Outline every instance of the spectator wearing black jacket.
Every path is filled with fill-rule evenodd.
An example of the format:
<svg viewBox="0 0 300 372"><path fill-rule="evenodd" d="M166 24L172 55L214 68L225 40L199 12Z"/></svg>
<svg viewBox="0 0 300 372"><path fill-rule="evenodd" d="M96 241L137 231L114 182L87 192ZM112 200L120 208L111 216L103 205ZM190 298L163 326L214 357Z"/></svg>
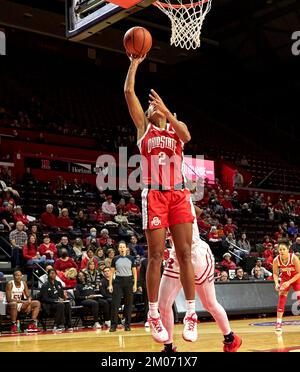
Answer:
<svg viewBox="0 0 300 372"><path fill-rule="evenodd" d="M92 314L94 319L94 329L101 329L100 320L101 315L103 315L105 323L109 322L110 318L110 308L108 302L102 298L102 294L97 293L92 285L87 283L86 273L81 270L78 274L78 283L74 291L75 299L77 304L91 309Z"/></svg>
<svg viewBox="0 0 300 372"><path fill-rule="evenodd" d="M62 331L65 326L66 330L72 331L71 322L71 311L70 302L67 300L61 283L56 280L56 270L51 268L48 272L48 281L41 286L40 297L40 301L42 304L43 310L49 315L53 314L55 317L55 322L53 330L58 332Z"/></svg>
<svg viewBox="0 0 300 372"><path fill-rule="evenodd" d="M56 245L58 257L59 259L62 255L62 251L64 248L67 249L68 253L68 256L74 259L75 259L76 255L73 249L73 247L69 242L69 240L67 236L62 236L61 239L60 243L59 243Z"/></svg>

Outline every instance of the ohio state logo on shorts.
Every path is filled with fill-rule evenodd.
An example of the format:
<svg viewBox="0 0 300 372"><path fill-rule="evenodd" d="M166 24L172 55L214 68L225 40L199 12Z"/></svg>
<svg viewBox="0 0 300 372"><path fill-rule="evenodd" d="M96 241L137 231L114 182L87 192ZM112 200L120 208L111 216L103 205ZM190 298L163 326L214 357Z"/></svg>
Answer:
<svg viewBox="0 0 300 372"><path fill-rule="evenodd" d="M151 222L152 227L153 226L157 226L161 225L161 221L158 217L154 217Z"/></svg>

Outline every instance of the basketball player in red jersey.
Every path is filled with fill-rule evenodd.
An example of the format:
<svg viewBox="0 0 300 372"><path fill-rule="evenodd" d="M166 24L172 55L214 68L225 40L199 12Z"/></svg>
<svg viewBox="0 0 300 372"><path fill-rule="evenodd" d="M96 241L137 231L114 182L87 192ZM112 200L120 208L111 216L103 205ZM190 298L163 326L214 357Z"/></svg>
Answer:
<svg viewBox="0 0 300 372"><path fill-rule="evenodd" d="M275 288L279 293L279 299L277 309L277 321L275 329L275 333L282 333L282 319L284 312L285 305L288 293L291 287L297 292L300 291L300 264L298 257L292 253L289 253L289 247L288 243L280 242L278 248L279 255L274 259L273 264L273 276L275 284ZM281 272L281 280L279 284L279 268ZM300 292L297 295L297 301L300 301Z"/></svg>
<svg viewBox="0 0 300 372"><path fill-rule="evenodd" d="M144 188L142 192L143 225L148 243L148 265L146 277L149 305L148 321L150 326L153 338L158 342L164 343L169 339L168 334L161 321L158 309L158 293L161 276L161 267L164 251L166 229L170 227L181 271L180 277L186 298L187 311L184 321L185 325L183 333L183 338L188 341L197 341L197 316L195 312L195 295L194 272L191 257L192 225L193 217L189 191L185 187L185 181L182 170L183 166L183 151L184 143L188 142L191 137L186 125L178 120L168 109L155 91L151 90L149 105L146 116L135 93L135 77L138 66L146 56L140 57L129 56L131 61L124 87L124 91L129 111L137 129L137 143L140 150L142 161L142 175Z"/></svg>
<svg viewBox="0 0 300 372"><path fill-rule="evenodd" d="M224 344L223 348L224 352L236 352L241 345L242 340L235 334L231 330L227 315L223 307L218 303L215 292L214 279L214 258L209 246L206 242L202 241L199 235L199 231L196 218L195 219L193 225L192 252L192 258L195 274L195 285L196 291L204 307L214 318L224 337ZM174 319L172 306L182 286L180 282L180 270L175 250L173 244L171 244L172 248L164 270L162 279L160 283L159 296L159 307L162 321L169 335L169 340L165 343L163 352L175 352L176 348L173 344ZM200 209L195 206L196 215L201 215Z"/></svg>

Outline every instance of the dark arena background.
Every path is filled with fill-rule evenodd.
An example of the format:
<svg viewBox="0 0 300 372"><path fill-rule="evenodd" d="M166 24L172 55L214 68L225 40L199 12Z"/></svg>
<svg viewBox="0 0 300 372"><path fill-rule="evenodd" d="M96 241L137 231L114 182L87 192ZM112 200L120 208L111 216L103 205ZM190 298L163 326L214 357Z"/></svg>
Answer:
<svg viewBox="0 0 300 372"><path fill-rule="evenodd" d="M126 148L128 158L138 152L135 127L129 114L124 96L124 83L130 62L123 47L123 36L130 27L142 26L152 34L154 44L136 73L136 91L146 111L150 89L155 89L163 99L167 107L186 123L191 133L191 141L185 145L185 154L199 158L187 164L186 169L193 187L201 187L201 197L193 201L202 211L197 220L201 238L208 243L215 258L215 283L217 299L227 312L232 330L244 340L239 351L300 351L300 320L297 296L290 290L283 319L282 333L275 333L278 293L274 289L273 260L278 254L278 242L285 240L296 257L300 258L300 156L299 102L300 92L300 2L295 0L212 0L212 6L203 23L200 48L188 50L170 45L171 25L168 17L147 0L124 10L120 1L106 17L95 13L111 3L107 1L21 0L0 0L0 273L0 351L160 352L163 347L153 341L146 323L145 273L143 261L147 259L148 247L142 224L141 190L132 190L127 181L137 166L126 166L119 159L120 148ZM120 240L125 240L137 264L138 282L133 302L131 332L124 332L123 300L119 310L117 332L109 333L110 321L101 309L98 321L76 296L77 275L92 259L97 270L89 274L98 296L102 293L108 305L110 301L103 269L110 266ZM71 312L71 324L66 328L55 327L55 314L47 312L42 301L37 320L38 333L32 327L31 314L19 313L16 322L12 322L6 299L7 288L16 269L21 271L33 300L40 299L41 279L48 263L52 264L64 286L64 295ZM175 322L174 341L178 352L223 351L223 335L198 298L196 304L199 337L195 343L185 343L181 336L186 305L181 291L173 306ZM114 177L115 187L99 188L98 177ZM82 21L75 25L72 10L76 4ZM60 258L64 247L71 258L68 265ZM100 163L99 156L107 154L115 162ZM166 244L164 263L168 257L170 247ZM82 20L92 17L96 16L86 25Z"/></svg>

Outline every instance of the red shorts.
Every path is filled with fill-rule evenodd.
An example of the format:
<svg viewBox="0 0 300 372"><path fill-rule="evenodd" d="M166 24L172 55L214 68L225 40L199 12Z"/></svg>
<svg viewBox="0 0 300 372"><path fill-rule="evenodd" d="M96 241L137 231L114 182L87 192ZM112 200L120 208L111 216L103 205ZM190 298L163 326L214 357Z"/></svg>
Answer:
<svg viewBox="0 0 300 372"><path fill-rule="evenodd" d="M177 224L186 223L193 223L194 219L193 209L189 190L185 189L181 190L176 190L162 191L151 189L144 189L142 192L142 205L143 229L151 229L166 228Z"/></svg>

